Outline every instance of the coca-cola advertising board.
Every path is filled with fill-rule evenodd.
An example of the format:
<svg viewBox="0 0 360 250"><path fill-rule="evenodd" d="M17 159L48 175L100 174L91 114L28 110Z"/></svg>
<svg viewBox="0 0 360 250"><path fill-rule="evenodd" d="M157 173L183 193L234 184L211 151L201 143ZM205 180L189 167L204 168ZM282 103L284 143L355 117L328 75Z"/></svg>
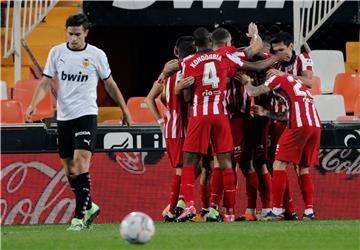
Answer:
<svg viewBox="0 0 360 250"><path fill-rule="evenodd" d="M91 162L92 195L93 200L101 206L101 214L96 222L118 222L128 213L132 211L143 211L156 220L162 220L161 213L169 199L171 180L175 170L171 168L167 155L162 152L143 152L96 153ZM75 207L74 196L68 185L67 179L64 175L58 155L54 153L46 154L1 154L1 224L29 224L68 223L73 215ZM315 207L318 218L360 218L360 197L359 193L360 179L360 149L321 149L321 164L312 170L315 187ZM246 203L244 179L238 170L238 181L236 213L240 214L244 211ZM295 172L289 169L293 194L299 216L303 211L303 204ZM199 192L195 192L197 196L196 205L200 208Z"/></svg>

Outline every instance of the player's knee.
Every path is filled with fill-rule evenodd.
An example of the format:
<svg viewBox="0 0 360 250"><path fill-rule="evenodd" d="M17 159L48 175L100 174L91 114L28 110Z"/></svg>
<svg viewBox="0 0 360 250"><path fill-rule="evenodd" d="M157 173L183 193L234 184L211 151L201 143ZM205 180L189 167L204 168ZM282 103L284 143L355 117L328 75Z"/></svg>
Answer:
<svg viewBox="0 0 360 250"><path fill-rule="evenodd" d="M273 167L274 170L285 170L287 167L288 163L284 161L275 160Z"/></svg>
<svg viewBox="0 0 360 250"><path fill-rule="evenodd" d="M299 175L309 174L310 173L309 168L310 167L301 167L303 166L299 167Z"/></svg>

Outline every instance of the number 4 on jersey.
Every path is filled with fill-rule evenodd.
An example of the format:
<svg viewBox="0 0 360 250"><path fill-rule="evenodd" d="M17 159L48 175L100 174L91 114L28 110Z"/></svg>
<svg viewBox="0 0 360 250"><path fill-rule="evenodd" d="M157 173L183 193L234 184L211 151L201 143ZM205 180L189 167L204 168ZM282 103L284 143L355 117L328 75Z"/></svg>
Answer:
<svg viewBox="0 0 360 250"><path fill-rule="evenodd" d="M217 75L215 64L214 62L209 62L204 65L203 82L203 86L212 85L212 88L218 88L219 80L218 76Z"/></svg>

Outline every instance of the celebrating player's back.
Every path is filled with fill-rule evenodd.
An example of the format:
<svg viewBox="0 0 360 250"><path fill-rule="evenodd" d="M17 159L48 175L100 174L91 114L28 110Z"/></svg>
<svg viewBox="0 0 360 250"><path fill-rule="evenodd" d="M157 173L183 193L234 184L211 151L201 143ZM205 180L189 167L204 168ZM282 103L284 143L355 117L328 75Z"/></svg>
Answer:
<svg viewBox="0 0 360 250"><path fill-rule="evenodd" d="M214 115L227 114L225 99L227 79L229 72L229 66L226 62L226 55L217 51L211 51L205 54L196 54L185 59L182 66L185 76L193 76L195 79L194 93L192 107L190 113L190 115L195 117L198 116Z"/></svg>

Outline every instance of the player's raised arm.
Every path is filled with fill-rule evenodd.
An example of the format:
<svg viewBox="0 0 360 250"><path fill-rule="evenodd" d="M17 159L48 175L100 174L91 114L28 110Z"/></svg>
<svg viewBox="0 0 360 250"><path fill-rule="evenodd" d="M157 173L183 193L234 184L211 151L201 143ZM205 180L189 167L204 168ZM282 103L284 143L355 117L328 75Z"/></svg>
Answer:
<svg viewBox="0 0 360 250"><path fill-rule="evenodd" d="M117 104L122 110L123 114L123 116L122 121L124 125L130 126L130 124L132 121L131 115L128 109L122 94L112 76L110 75L106 80L105 78L104 83L105 89L106 91Z"/></svg>
<svg viewBox="0 0 360 250"><path fill-rule="evenodd" d="M246 47L245 49L246 55L247 53L248 58L252 58L253 56L257 54L261 51L263 47L263 43L261 38L258 33L257 25L255 23L251 22L248 27L248 32L246 35L250 38L251 38L250 42L250 46Z"/></svg>
<svg viewBox="0 0 360 250"><path fill-rule="evenodd" d="M156 119L160 126L163 131L164 120L160 113L160 112L158 109L155 101L158 96L162 93L164 86L164 84L163 84L157 80L157 81L154 82L152 87L146 98L146 102L154 118Z"/></svg>

